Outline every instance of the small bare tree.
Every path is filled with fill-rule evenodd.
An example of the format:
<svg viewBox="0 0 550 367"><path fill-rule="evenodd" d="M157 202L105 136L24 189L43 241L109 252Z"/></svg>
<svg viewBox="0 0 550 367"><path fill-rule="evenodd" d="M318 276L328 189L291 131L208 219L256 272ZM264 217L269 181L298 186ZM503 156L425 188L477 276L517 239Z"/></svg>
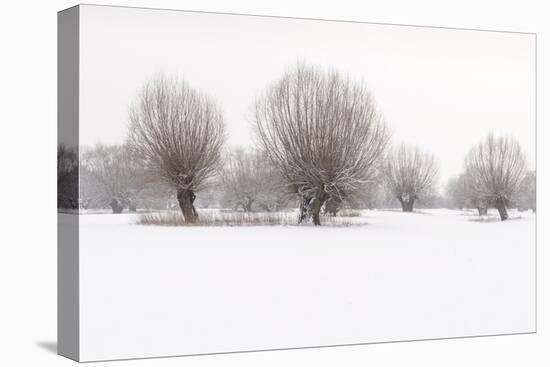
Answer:
<svg viewBox="0 0 550 367"><path fill-rule="evenodd" d="M536 212L536 172L533 170L528 172L523 180L519 190L518 196L516 201L520 210L525 210L530 209L534 212Z"/></svg>
<svg viewBox="0 0 550 367"><path fill-rule="evenodd" d="M283 203L287 197L282 191L280 181L276 175L271 164L265 155L255 151L248 152L241 148L237 148L232 151L228 152L221 175L223 185L226 192L226 197L232 205L235 211L239 208L246 212L251 212L254 206L264 211L270 211L277 210Z"/></svg>
<svg viewBox="0 0 550 367"><path fill-rule="evenodd" d="M468 196L466 183L464 174L460 174L459 176L450 178L446 186L445 190L445 194L447 198L449 206L461 210L468 206Z"/></svg>
<svg viewBox="0 0 550 367"><path fill-rule="evenodd" d="M167 77L161 75L145 83L141 92L130 111L129 145L149 169L155 172L176 190L177 200L186 222L194 222L199 218L194 206L195 194L215 173L219 167L221 152L225 137L224 130L224 122L220 108L207 96L191 88L186 81Z"/></svg>
<svg viewBox="0 0 550 367"><path fill-rule="evenodd" d="M385 180L389 191L398 199L404 212L412 212L415 201L430 191L435 185L438 173L438 168L433 155L425 152L417 147L401 144L388 154L386 163L384 169Z"/></svg>
<svg viewBox="0 0 550 367"><path fill-rule="evenodd" d="M384 177L378 177L374 184L369 185L359 192L350 200L352 207L358 208L375 209L384 207L386 194L383 180L380 180Z"/></svg>
<svg viewBox="0 0 550 367"><path fill-rule="evenodd" d="M262 179L261 172L263 163L258 155L247 152L243 149L238 148L228 153L228 157L225 161L221 176L224 187L231 199L233 209L236 210L239 208L246 212L252 211L252 207L262 189Z"/></svg>
<svg viewBox="0 0 550 367"><path fill-rule="evenodd" d="M95 191L92 187L82 188L87 192L94 192L99 197L95 199L109 205L114 213L121 213L124 208L128 208L131 211L136 211L136 198L147 182L147 177L146 173L138 163L127 146L119 145L111 145L97 144L94 148L88 149L84 149L81 160L83 181L89 186L96 185Z"/></svg>
<svg viewBox="0 0 550 367"><path fill-rule="evenodd" d="M265 162L261 172L262 178L262 190L260 190L256 199L256 203L259 209L266 212L276 212L286 207L294 196L285 183L280 174L266 157L262 154L262 161Z"/></svg>
<svg viewBox="0 0 550 367"><path fill-rule="evenodd" d="M493 134L489 134L484 140L471 149L465 160L466 172L469 181L476 196L482 198L496 207L502 220L508 219L507 207L518 191L526 173L526 159L519 143L514 139L510 137L504 137L496 138Z"/></svg>
<svg viewBox="0 0 550 367"><path fill-rule="evenodd" d="M344 201L348 196L373 179L376 167L385 149L389 136L386 126L376 108L373 98L362 83L354 83L348 78L335 71L326 72L316 68L299 64L292 70L284 74L281 79L269 87L255 105L254 117L257 136L260 147L278 170L288 186L299 196L300 202L299 222L312 217L314 225L320 225L319 212L328 199Z"/></svg>
<svg viewBox="0 0 550 367"><path fill-rule="evenodd" d="M461 210L468 207L473 207L477 209L479 215L487 215L488 209L490 205L486 198L479 196L473 188L471 182L466 174L463 173L458 176L450 179L447 185L446 192L447 197L453 206Z"/></svg>

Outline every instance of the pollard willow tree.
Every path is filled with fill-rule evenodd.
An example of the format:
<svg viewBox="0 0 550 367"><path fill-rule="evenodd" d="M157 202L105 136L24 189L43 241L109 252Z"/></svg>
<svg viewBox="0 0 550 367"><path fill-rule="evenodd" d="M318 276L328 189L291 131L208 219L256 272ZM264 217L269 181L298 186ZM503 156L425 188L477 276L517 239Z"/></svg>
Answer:
<svg viewBox="0 0 550 367"><path fill-rule="evenodd" d="M255 106L254 115L256 131L260 148L265 151L271 162L278 170L288 186L298 195L300 202L299 222L311 218L315 225L320 225L319 212L328 199L343 201L351 194L373 180L376 174L376 167L385 150L389 137L387 128L376 108L372 97L363 83L355 83L335 71L326 71L313 67L300 64L293 69L285 73L281 79L270 86L258 100Z"/></svg>
<svg viewBox="0 0 550 367"><path fill-rule="evenodd" d="M422 151L419 147L402 144L389 152L384 169L384 173L386 184L388 189L399 201L402 207L403 212L412 212L413 210L415 201L425 195L434 187L438 174L438 167L432 154Z"/></svg>
<svg viewBox="0 0 550 367"><path fill-rule="evenodd" d="M510 137L496 137L490 133L483 141L473 147L468 154L465 160L466 173L471 186L477 197L484 199L495 206L499 213L501 220L508 219L507 207L518 192L525 176L527 167L525 155L519 143L514 139Z"/></svg>
<svg viewBox="0 0 550 367"><path fill-rule="evenodd" d="M144 83L141 93L130 110L129 143L133 150L149 169L155 172L167 183L176 190L176 197L186 222L191 223L198 221L198 214L194 205L196 194L217 171L221 160L221 153L225 138L223 117L220 108L206 95L190 87L186 80L161 75Z"/></svg>

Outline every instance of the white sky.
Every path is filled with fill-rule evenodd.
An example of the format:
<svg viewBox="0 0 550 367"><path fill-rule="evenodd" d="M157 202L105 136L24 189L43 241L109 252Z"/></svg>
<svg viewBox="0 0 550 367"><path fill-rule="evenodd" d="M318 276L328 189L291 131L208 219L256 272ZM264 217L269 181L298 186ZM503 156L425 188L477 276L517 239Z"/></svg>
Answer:
<svg viewBox="0 0 550 367"><path fill-rule="evenodd" d="M299 60L322 67L333 67L356 79L365 81L393 133L393 142L414 143L435 154L439 162L442 182L461 171L464 157L469 149L489 132L513 135L523 145L532 168L535 160L535 36L531 35L307 20L182 12L96 6L81 6L80 45L80 140L82 145L122 143L127 131L127 109L145 80L159 72L183 76L192 86L207 93L221 104L226 119L229 145L252 145L250 110L256 95Z"/></svg>

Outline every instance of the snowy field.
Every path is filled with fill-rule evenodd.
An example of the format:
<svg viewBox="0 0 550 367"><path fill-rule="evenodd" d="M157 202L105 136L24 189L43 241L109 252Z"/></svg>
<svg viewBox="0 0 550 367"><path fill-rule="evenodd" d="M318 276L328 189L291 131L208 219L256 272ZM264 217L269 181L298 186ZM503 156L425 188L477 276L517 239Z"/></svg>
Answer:
<svg viewBox="0 0 550 367"><path fill-rule="evenodd" d="M157 356L389 341L526 332L535 331L535 215L511 212L511 221L499 222L494 213L482 222L474 213L445 210L425 210L420 213L404 213L396 211L364 211L360 217L346 218L360 225L342 226L170 227L136 225L136 214L89 214L80 216L80 274L81 356L83 360Z"/></svg>

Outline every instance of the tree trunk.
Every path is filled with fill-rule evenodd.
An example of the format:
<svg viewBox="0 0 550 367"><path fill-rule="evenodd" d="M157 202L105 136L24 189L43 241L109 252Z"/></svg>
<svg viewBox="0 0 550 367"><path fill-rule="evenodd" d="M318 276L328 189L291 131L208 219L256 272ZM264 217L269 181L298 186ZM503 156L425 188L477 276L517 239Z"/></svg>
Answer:
<svg viewBox="0 0 550 367"><path fill-rule="evenodd" d="M195 223L198 219L198 214L194 206L194 201L196 197L193 190L187 189L177 189L177 199L181 210L184 217L185 222L190 223Z"/></svg>
<svg viewBox="0 0 550 367"><path fill-rule="evenodd" d="M303 197L300 204L300 209L299 218L298 222L301 223L305 219L312 217L314 225L321 225L320 220L320 215L321 209L323 205L327 199L326 193L322 192L312 197L311 196Z"/></svg>
<svg viewBox="0 0 550 367"><path fill-rule="evenodd" d="M311 202L312 198L308 196L301 196L300 201L300 203L298 221L299 225L303 221L305 220L308 215L310 204L310 200Z"/></svg>
<svg viewBox="0 0 550 367"><path fill-rule="evenodd" d="M407 205L407 210L405 211L409 212L413 212L413 208L415 200L414 198L410 198Z"/></svg>
<svg viewBox="0 0 550 367"><path fill-rule="evenodd" d="M314 200L312 203L311 215L312 215L314 225L321 225L320 220L320 212L323 205L326 200L325 196L324 198L324 193L320 193L322 194L314 198Z"/></svg>
<svg viewBox="0 0 550 367"><path fill-rule="evenodd" d="M505 200L501 198L497 198L495 203L495 207L496 207L499 213L501 220L503 221L508 219L508 213L507 213Z"/></svg>
<svg viewBox="0 0 550 367"><path fill-rule="evenodd" d="M402 197L398 197L398 199L400 202L402 207L402 211L405 212L412 212L413 210L414 203L415 199L413 198L403 199Z"/></svg>
<svg viewBox="0 0 550 367"><path fill-rule="evenodd" d="M123 206L121 202L116 198L112 198L110 205L114 214L118 214L122 213L123 209Z"/></svg>
<svg viewBox="0 0 550 367"><path fill-rule="evenodd" d="M402 211L405 212L405 203L403 199L402 200L401 196L397 196L397 198L399 201L402 207Z"/></svg>
<svg viewBox="0 0 550 367"><path fill-rule="evenodd" d="M481 216L486 216L488 211L487 207L479 207L477 208L478 210L478 214Z"/></svg>
<svg viewBox="0 0 550 367"><path fill-rule="evenodd" d="M251 212L252 210L252 205L254 200L247 197L244 201L243 204L243 208L244 212Z"/></svg>

